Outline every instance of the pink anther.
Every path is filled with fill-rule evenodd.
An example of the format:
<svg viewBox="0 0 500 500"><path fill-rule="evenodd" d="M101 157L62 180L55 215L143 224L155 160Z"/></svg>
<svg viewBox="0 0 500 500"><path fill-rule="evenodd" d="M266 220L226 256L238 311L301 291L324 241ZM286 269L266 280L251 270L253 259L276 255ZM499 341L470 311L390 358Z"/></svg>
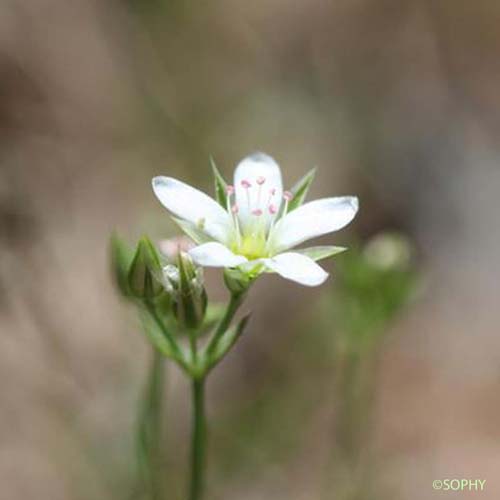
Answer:
<svg viewBox="0 0 500 500"><path fill-rule="evenodd" d="M263 185L265 183L266 179L264 176L259 176L256 180L257 184L259 185Z"/></svg>
<svg viewBox="0 0 500 500"><path fill-rule="evenodd" d="M233 214L237 214L239 212L239 208L237 204L234 204L233 206L232 204L231 211Z"/></svg>
<svg viewBox="0 0 500 500"><path fill-rule="evenodd" d="M277 213L277 207L275 205L271 204L270 206L269 204L268 210L269 208L269 212L272 216L273 215Z"/></svg>
<svg viewBox="0 0 500 500"><path fill-rule="evenodd" d="M289 191L285 191L283 194L283 198L287 201L289 202L290 201L293 199L293 194Z"/></svg>
<svg viewBox="0 0 500 500"><path fill-rule="evenodd" d="M249 189L251 187L251 183L247 180L242 180L241 183L242 187L246 189Z"/></svg>
<svg viewBox="0 0 500 500"><path fill-rule="evenodd" d="M230 185L227 185L226 188L226 194L230 196L234 194L235 190L234 186Z"/></svg>
<svg viewBox="0 0 500 500"><path fill-rule="evenodd" d="M252 211L252 215L257 216L261 216L263 213L264 212L260 209L256 209Z"/></svg>

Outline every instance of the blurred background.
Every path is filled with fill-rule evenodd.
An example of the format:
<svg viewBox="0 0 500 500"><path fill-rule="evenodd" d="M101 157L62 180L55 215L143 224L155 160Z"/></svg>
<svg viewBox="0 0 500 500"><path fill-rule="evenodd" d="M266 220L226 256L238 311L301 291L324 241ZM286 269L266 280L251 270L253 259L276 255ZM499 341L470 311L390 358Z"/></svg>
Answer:
<svg viewBox="0 0 500 500"><path fill-rule="evenodd" d="M209 499L367 500L499 497L500 323L499 297L500 79L500 4L490 1L439 0L229 1L196 4L179 0L48 0L33 2L3 0L0 7L0 497L7 500L131 499L138 489L134 449L137 408L151 354L134 311L118 298L109 275L108 236L116 228L132 242L144 232L157 240L177 233L149 188L152 175L167 174L212 191L208 157L212 154L227 179L242 156L259 149L277 158L288 187L313 166L319 167L310 197L358 194L361 211L349 228L321 241L354 247L328 265L333 277L320 289L307 289L268 275L255 284L246 308L255 311L247 333L209 381L210 450ZM166 500L184 499L189 424L188 383L175 367L168 366L165 396ZM484 492L433 492L432 480L448 478L485 479ZM225 299L220 273L209 272L206 279L213 298Z"/></svg>

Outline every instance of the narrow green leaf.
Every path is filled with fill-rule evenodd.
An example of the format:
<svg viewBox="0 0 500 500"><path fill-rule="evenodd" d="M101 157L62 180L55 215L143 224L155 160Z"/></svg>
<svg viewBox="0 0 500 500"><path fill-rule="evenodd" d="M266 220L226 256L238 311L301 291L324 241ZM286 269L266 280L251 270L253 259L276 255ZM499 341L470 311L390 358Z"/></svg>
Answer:
<svg viewBox="0 0 500 500"><path fill-rule="evenodd" d="M193 240L196 244L201 244L209 242L213 240L194 224L175 217L171 217L174 221L187 236Z"/></svg>
<svg viewBox="0 0 500 500"><path fill-rule="evenodd" d="M225 333L220 339L211 358L208 363L209 369L216 365L231 349L235 344L244 331L248 322L250 318L251 314L249 313L243 317L235 327L228 329Z"/></svg>
<svg viewBox="0 0 500 500"><path fill-rule="evenodd" d="M171 344L157 325L151 316L147 311L141 311L141 319L144 331L148 339L155 348L165 356L176 360L176 357L171 346Z"/></svg>
<svg viewBox="0 0 500 500"><path fill-rule="evenodd" d="M314 179L316 171L316 168L313 168L294 185L291 190L293 197L289 204L288 208L288 212L290 212L302 205L304 202L311 184Z"/></svg>
<svg viewBox="0 0 500 500"><path fill-rule="evenodd" d="M302 249L295 249L292 251L309 257L315 261L321 260L338 254L343 252L348 249L344 247L334 246L318 246Z"/></svg>
<svg viewBox="0 0 500 500"><path fill-rule="evenodd" d="M210 156L210 161L212 168L214 177L215 187L215 198L218 203L225 209L227 208L227 187L228 185L220 173L215 163L214 159Z"/></svg>

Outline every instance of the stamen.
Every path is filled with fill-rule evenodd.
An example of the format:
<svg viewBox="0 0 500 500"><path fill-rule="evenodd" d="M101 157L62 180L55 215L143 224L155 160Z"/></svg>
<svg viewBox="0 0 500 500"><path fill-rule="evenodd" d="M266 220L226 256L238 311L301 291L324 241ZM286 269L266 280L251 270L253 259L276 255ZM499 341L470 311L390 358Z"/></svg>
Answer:
<svg viewBox="0 0 500 500"><path fill-rule="evenodd" d="M263 185L265 183L266 179L265 177L261 176L259 176L256 180L257 184L259 185Z"/></svg>
<svg viewBox="0 0 500 500"><path fill-rule="evenodd" d="M231 212L234 214L238 214L239 212L239 208L237 204L233 204L231 208Z"/></svg>
<svg viewBox="0 0 500 500"><path fill-rule="evenodd" d="M230 185L227 185L226 188L226 193L228 196L232 196L234 194L235 190L234 186Z"/></svg>
<svg viewBox="0 0 500 500"><path fill-rule="evenodd" d="M251 206L250 195L249 190L251 186L251 183L247 180L243 179L241 182L242 187L246 190L247 206L248 210L250 210Z"/></svg>
<svg viewBox="0 0 500 500"><path fill-rule="evenodd" d="M277 212L278 211L276 205L272 204L270 204L268 208L269 212L271 215L275 215Z"/></svg>
<svg viewBox="0 0 500 500"><path fill-rule="evenodd" d="M287 214L288 212L288 208L289 202L293 199L293 195L290 191L286 191L283 193L283 197L285 201L285 204L283 212L283 216Z"/></svg>
<svg viewBox="0 0 500 500"><path fill-rule="evenodd" d="M257 216L261 216L263 213L264 212L260 209L256 209L251 212L253 216L254 215Z"/></svg>

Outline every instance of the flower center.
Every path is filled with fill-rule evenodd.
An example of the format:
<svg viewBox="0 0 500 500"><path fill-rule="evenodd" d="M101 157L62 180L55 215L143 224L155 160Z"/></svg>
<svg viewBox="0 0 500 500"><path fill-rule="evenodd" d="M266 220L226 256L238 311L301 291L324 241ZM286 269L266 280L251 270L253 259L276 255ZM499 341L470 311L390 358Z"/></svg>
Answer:
<svg viewBox="0 0 500 500"><path fill-rule="evenodd" d="M241 181L241 187L245 190L244 211L250 215L244 218L240 216L241 208L234 199L235 189L232 185L227 187L227 210L232 218L234 230L234 239L231 245L231 249L234 253L242 255L251 260L270 256L270 251L268 243L276 221L279 216L283 217L288 212L288 205L293 196L289 191L283 192L284 210L279 215L280 200L275 200L277 192L275 188L265 189L266 177L260 176L252 183L246 179Z"/></svg>

